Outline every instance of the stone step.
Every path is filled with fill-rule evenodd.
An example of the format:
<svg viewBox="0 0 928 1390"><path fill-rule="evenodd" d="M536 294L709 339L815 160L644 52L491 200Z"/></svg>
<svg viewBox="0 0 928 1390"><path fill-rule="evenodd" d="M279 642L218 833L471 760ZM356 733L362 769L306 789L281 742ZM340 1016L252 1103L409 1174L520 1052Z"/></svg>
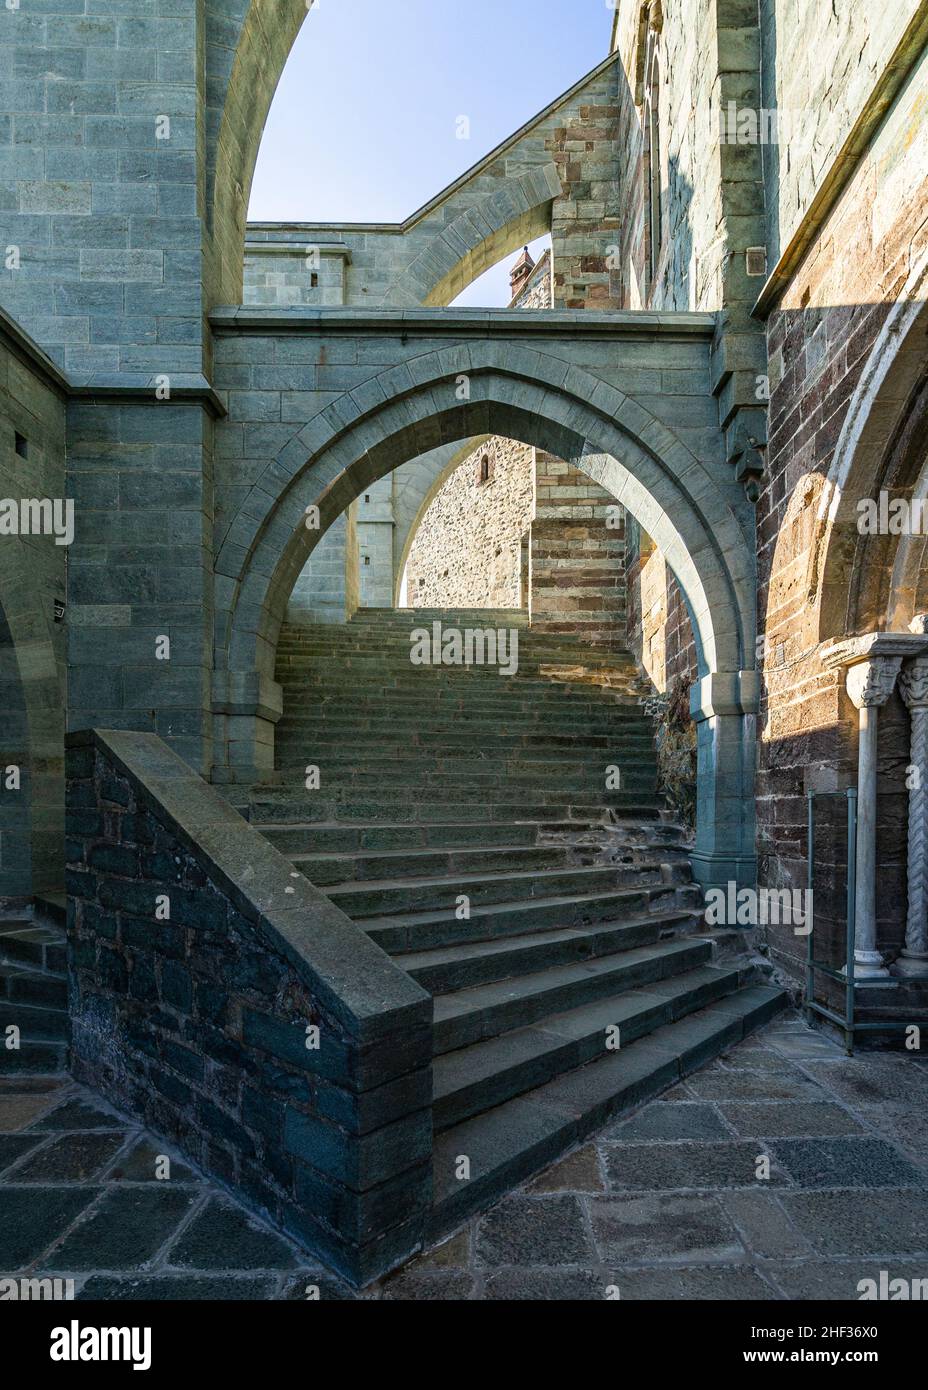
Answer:
<svg viewBox="0 0 928 1390"><path fill-rule="evenodd" d="M485 692L453 686L430 690L401 683L391 685L382 681L365 687L359 683L351 687L301 681L293 685L281 681L284 705L288 717L302 718L321 709L344 713L357 703L360 717L383 718L393 714L407 717L417 713L432 720L466 714L468 721L478 725L497 721L508 727L518 728L522 724L550 724L558 731L568 731L580 720L594 732L608 732L644 717L640 696L606 689L596 704L589 701L587 689L573 695L566 693L540 698L523 698L519 692L508 695L494 688Z"/></svg>
<svg viewBox="0 0 928 1390"><path fill-rule="evenodd" d="M281 852L288 855L337 854L347 855L393 849L408 852L438 848L443 851L498 846L508 840L514 847L531 848L538 844L540 834L582 833L587 827L581 822L557 821L548 823L486 822L456 824L412 825L408 823L369 825L320 824L314 823L289 825L261 824L261 831Z"/></svg>
<svg viewBox="0 0 928 1390"><path fill-rule="evenodd" d="M647 782L628 772L624 790L598 790L605 781L605 767L599 773L549 779L488 773L455 776L425 771L417 778L410 773L351 771L326 766L320 759L309 758L297 764L285 764L279 769L281 786L298 791L305 781L307 767L319 767L321 784L318 793L320 810L328 801L334 807L370 807L372 820L385 810L395 810L415 797L421 818L425 819L428 806L440 808L450 800L451 805L473 803L475 816L481 804L487 809L513 804L513 797L525 798L534 814L556 817L555 808L563 806L566 801L590 804L597 800L600 812L610 807L631 815L647 809L655 813L664 805L656 790L656 775Z"/></svg>
<svg viewBox="0 0 928 1390"><path fill-rule="evenodd" d="M647 916L634 920L561 930L549 930L521 937L516 936L494 941L463 942L435 950L398 953L394 957L424 988L434 995L449 993L525 974L535 970L611 954L656 942L664 935L695 920L691 915L679 913Z"/></svg>
<svg viewBox="0 0 928 1390"><path fill-rule="evenodd" d="M472 907L469 920L457 920L452 910L399 913L364 919L364 930L389 953L437 948L465 941L474 942L512 935L523 935L547 928L561 929L603 922L624 922L654 911L698 910L701 899L696 886L682 886L672 889L620 888L568 897L520 900Z"/></svg>
<svg viewBox="0 0 928 1390"><path fill-rule="evenodd" d="M328 886L326 895L349 916L362 923L371 917L381 918L395 914L444 911L454 917L458 899L465 895L473 908L501 903L510 904L530 900L541 901L591 895L627 885L628 877L638 873L637 869L612 866L593 866L543 869L526 872L473 873L429 878L388 878L360 883L352 882ZM653 883L647 886L662 886L661 870L658 864L652 871Z"/></svg>
<svg viewBox="0 0 928 1390"><path fill-rule="evenodd" d="M292 661L304 663L314 661L320 664L333 659L365 660L376 653L385 661L410 663L412 644L409 630L382 638L360 635L344 638L293 639L282 637L278 643L276 660L282 669ZM566 643L555 632L540 632L530 637L520 632L518 647L519 669L530 671L549 663L581 665L591 671L613 672L632 677L638 672L632 654L615 647L608 649ZM487 670L486 666L465 669Z"/></svg>
<svg viewBox="0 0 928 1390"><path fill-rule="evenodd" d="M24 966L0 965L0 999L55 1008L67 1011L68 997L67 980L60 976L34 970Z"/></svg>
<svg viewBox="0 0 928 1390"><path fill-rule="evenodd" d="M70 1019L67 1009L14 1001L7 997L0 997L0 1033L13 1024L20 1029L22 1043L67 1041L70 1036Z"/></svg>
<svg viewBox="0 0 928 1390"><path fill-rule="evenodd" d="M624 743L617 743L599 753L571 755L566 749L554 755L508 754L501 750L499 754L489 753L480 744L470 753L427 752L421 748L403 745L378 750L352 749L347 742L321 746L314 740L301 740L301 746L306 755L319 747L318 765L338 772L353 771L368 774L408 775L417 772L438 774L448 778L466 778L473 775L485 776L491 768L495 775L545 778L588 775L602 776L605 766L621 763L622 771L642 777L653 773L654 760L642 742L631 747ZM292 736L280 739L285 747L293 748L297 740ZM284 771L288 765L284 757L279 764ZM296 765L306 762L305 756Z"/></svg>
<svg viewBox="0 0 928 1390"><path fill-rule="evenodd" d="M436 714L428 705L420 705L420 716L391 717L386 709L376 716L359 711L353 718L345 706L312 705L302 711L288 710L277 725L278 731L329 737L335 741L357 740L362 745L411 746L444 749L461 754L486 747L495 748L525 749L534 754L547 748L561 752L595 751L617 742L649 747L653 755L654 728L650 720L640 717L589 721L580 719L514 720L510 711L503 720L491 715L485 719L464 717L463 707L453 720Z"/></svg>
<svg viewBox="0 0 928 1390"><path fill-rule="evenodd" d="M466 849L448 846L420 851L401 848L351 853L294 853L289 856L294 864L311 882L321 887L396 877L424 878L444 875L488 873L492 875L509 870L567 867L573 862L571 846L541 845L497 845Z"/></svg>
<svg viewBox="0 0 928 1390"><path fill-rule="evenodd" d="M8 920L0 920L0 961L32 966L39 970L62 976L66 973L66 952L63 933L60 928L31 920Z"/></svg>
<svg viewBox="0 0 928 1390"><path fill-rule="evenodd" d="M406 814L411 821L422 824L448 820L472 821L517 819L538 820L588 820L603 816L607 809L644 820L658 820L665 806L660 796L646 796L637 792L603 792L603 805L596 805L589 786L573 792L532 790L523 803L502 802L499 795L514 791L513 787L496 788L480 791L476 788L456 787L453 791L459 801L445 801L438 785L424 784L414 787L384 788L380 785L347 784L343 787L333 784L328 793L320 792L314 804L295 800L289 810L295 820L319 820L359 821L369 825L381 820L400 821ZM287 819L288 809L277 802L271 806L262 800L251 803L252 821ZM304 778L298 778L290 774L293 786Z"/></svg>
<svg viewBox="0 0 928 1390"><path fill-rule="evenodd" d="M540 729L530 733L480 732L468 728L422 729L412 720L403 729L384 721L382 728L358 728L346 723L336 728L324 718L302 721L282 720L277 726L277 735L292 744L298 737L317 746L358 750L365 757L368 749L377 749L380 756L450 756L501 753L510 758L523 758L527 755L544 753L548 758L579 756L603 755L615 749L653 752L653 742L648 731L613 731L609 733L577 735L545 732Z"/></svg>
<svg viewBox="0 0 928 1390"><path fill-rule="evenodd" d="M436 1056L538 1021L547 1015L562 1012L706 964L711 956L711 943L696 939L654 943L605 956L540 969L528 975L523 975L436 996L434 1004L434 1051Z"/></svg>
<svg viewBox="0 0 928 1390"><path fill-rule="evenodd" d="M380 690L469 695L473 700L502 698L539 699L553 705L571 700L583 701L591 707L622 704L622 690L571 678L569 668L547 674L529 671L521 667L515 672L501 670L498 666L475 667L457 666L416 666L410 662L389 664L380 659L353 665L334 656L332 661L320 662L309 659L300 663L292 662L278 669L278 683L295 691L306 688L336 693L358 688L375 693ZM633 688L636 677L629 673L629 689Z"/></svg>
<svg viewBox="0 0 928 1390"><path fill-rule="evenodd" d="M369 826L379 823L408 823L416 825L434 825L447 823L528 822L574 822L587 824L605 819L605 807L590 800L560 799L544 805L533 802L516 803L493 799L443 802L400 800L395 797L378 798L369 793L362 802L345 796L331 802L320 793L311 802L307 795L271 796L253 789L249 804L249 819L257 826L265 823L332 822ZM619 806L614 809L624 817L658 822L665 808L664 800L639 798L627 814ZM268 793L280 792L281 787L273 786L266 789Z"/></svg>
<svg viewBox="0 0 928 1390"><path fill-rule="evenodd" d="M427 1238L435 1241L558 1158L611 1119L647 1101L728 1048L779 1011L789 1001L784 991L768 986L749 986L652 1032L615 1053L560 1076L436 1135L433 1157L433 1210ZM461 1156L469 1158L471 1176L465 1181L459 1177Z"/></svg>
<svg viewBox="0 0 928 1390"><path fill-rule="evenodd" d="M292 650L278 654L277 677L281 683L295 684L297 679L343 685L354 678L365 684L405 680L427 688L466 685L477 693L481 688L504 680L523 692L530 690L555 696L565 691L575 693L584 692L592 704L602 691L634 689L640 673L633 667L608 660L593 664L573 654L552 652L527 656L521 647L512 659L484 665L448 664L421 665L412 660L409 649L392 651L374 647L355 652L335 649L329 651Z"/></svg>
<svg viewBox="0 0 928 1390"><path fill-rule="evenodd" d="M561 1074L627 1048L636 1039L734 992L742 982L739 968L706 965L603 1000L544 1018L527 1028L514 1030L434 1058L433 1067L435 1131L440 1131L531 1090Z"/></svg>
<svg viewBox="0 0 928 1390"><path fill-rule="evenodd" d="M602 807L633 808L640 802L657 803L657 779L654 770L622 762L603 762L595 767L563 772L447 770L401 764L397 766L352 767L345 763L334 763L310 751L297 762L290 762L285 749L278 769L285 785L298 786L305 782L307 766L319 769L320 795L343 801L370 793L374 801L414 795L422 801L475 796L487 801L523 795L538 805L559 804L565 796L602 797ZM620 768L622 790L604 790L607 767Z"/></svg>
<svg viewBox="0 0 928 1390"><path fill-rule="evenodd" d="M9 1050L4 1047L0 1053L0 1079L11 1076L17 1077L61 1075L67 1073L68 1042L62 1041L22 1041L19 1049Z"/></svg>

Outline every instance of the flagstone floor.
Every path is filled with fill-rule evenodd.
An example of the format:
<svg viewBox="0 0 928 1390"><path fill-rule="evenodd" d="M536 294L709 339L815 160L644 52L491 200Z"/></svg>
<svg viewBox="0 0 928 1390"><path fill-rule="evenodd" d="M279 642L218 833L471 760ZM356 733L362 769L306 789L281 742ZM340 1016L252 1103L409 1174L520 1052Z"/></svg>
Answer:
<svg viewBox="0 0 928 1390"><path fill-rule="evenodd" d="M859 1054L851 1058L795 1015L785 1015L630 1118L615 1123L450 1239L360 1295L367 1299L448 1300L857 1299L860 1279L928 1279L928 1057L921 1053ZM167 1181L155 1176L164 1145L75 1083L0 1081L0 1276L72 1278L76 1299L307 1299L350 1299L358 1296L177 1157Z"/></svg>

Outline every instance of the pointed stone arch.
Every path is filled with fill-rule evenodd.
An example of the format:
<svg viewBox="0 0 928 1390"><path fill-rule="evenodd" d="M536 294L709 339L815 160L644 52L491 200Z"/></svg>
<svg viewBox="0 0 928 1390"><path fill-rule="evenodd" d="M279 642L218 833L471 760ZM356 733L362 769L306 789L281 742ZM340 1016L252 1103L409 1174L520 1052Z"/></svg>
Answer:
<svg viewBox="0 0 928 1390"><path fill-rule="evenodd" d="M754 670L754 558L738 513L739 492L721 458L699 458L650 411L592 374L523 346L516 353L493 341L478 340L426 354L384 371L324 409L299 430L256 481L218 558L217 569L232 581L231 599L217 626L216 665L226 692L218 710L234 717L230 736L240 749L250 741L267 756L277 638L293 584L323 532L366 487L401 464L440 445L485 434L506 436L545 449L585 470L635 516L660 547L686 598L697 643L700 679L694 692L693 711L699 725L699 835L694 863L703 882L747 881L753 878L752 741L758 682ZM319 508L319 529L306 528L309 507Z"/></svg>

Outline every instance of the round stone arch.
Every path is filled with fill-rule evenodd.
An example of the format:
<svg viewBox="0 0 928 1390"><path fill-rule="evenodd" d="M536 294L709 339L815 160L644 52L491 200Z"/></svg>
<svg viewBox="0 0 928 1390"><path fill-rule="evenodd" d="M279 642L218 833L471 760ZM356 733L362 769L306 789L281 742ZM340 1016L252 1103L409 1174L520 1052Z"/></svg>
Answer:
<svg viewBox="0 0 928 1390"><path fill-rule="evenodd" d="M928 484L928 457L923 443L928 422L928 372L924 347L928 330L928 250L911 272L899 301L891 309L863 369L848 410L823 489L819 511L818 570L816 596L819 643L825 643L874 630L905 630L914 616L928 607L924 568L925 536L860 534L859 504L886 489L894 496L925 497Z"/></svg>
<svg viewBox="0 0 928 1390"><path fill-rule="evenodd" d="M737 520L734 481L727 488L714 465L700 461L650 413L595 376L562 365L558 372L544 354L520 354L523 375L505 365L506 352L479 342L465 349L431 354L416 361L416 382L399 368L381 375L382 404L366 411L339 401L319 414L273 462L242 507L242 514L261 515L260 497L274 499L256 523L245 563L236 566L233 598L217 629L218 713L229 715L228 734L239 767L273 767L272 724L280 712L273 681L277 640L291 589L320 536L365 488L411 458L445 444L482 435L503 435L543 449L587 471L633 515L661 548L687 600L697 644L700 674L691 702L698 733L696 873L705 884L752 883L755 878L753 830L753 750L757 694L754 648L753 554ZM307 508L319 508L319 527L307 526ZM221 551L217 565L219 573L233 574ZM468 383L467 399L461 399L462 372ZM398 370L408 377L401 389Z"/></svg>

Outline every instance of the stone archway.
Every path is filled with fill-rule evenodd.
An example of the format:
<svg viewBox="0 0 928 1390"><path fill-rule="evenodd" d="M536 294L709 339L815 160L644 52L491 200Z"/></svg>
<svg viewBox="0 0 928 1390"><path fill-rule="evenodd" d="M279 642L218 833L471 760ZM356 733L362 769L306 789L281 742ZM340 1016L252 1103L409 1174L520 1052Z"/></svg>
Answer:
<svg viewBox="0 0 928 1390"><path fill-rule="evenodd" d="M499 345L478 341L469 345L469 399L462 400L454 356L446 350L416 359L416 381L406 372L400 391L397 367L381 373L364 395L380 403L365 411L333 408L328 421L319 416L297 433L258 481L217 561L217 569L235 580L232 599L217 628L218 712L228 715L228 737L237 747L237 763L247 765L250 745L256 768L273 766L274 672L277 639L290 592L317 540L363 489L402 463L439 445L484 434L504 435L544 449L581 467L633 514L661 548L687 600L697 644L700 678L694 690L693 713L699 727L696 874L704 883L754 882L752 755L758 679L753 669L754 619L753 554L737 517L734 483L727 489L719 470L701 461L649 412L603 382L573 367L568 375L542 354L520 349L521 370L515 370ZM306 528L308 507L319 507L319 529Z"/></svg>

